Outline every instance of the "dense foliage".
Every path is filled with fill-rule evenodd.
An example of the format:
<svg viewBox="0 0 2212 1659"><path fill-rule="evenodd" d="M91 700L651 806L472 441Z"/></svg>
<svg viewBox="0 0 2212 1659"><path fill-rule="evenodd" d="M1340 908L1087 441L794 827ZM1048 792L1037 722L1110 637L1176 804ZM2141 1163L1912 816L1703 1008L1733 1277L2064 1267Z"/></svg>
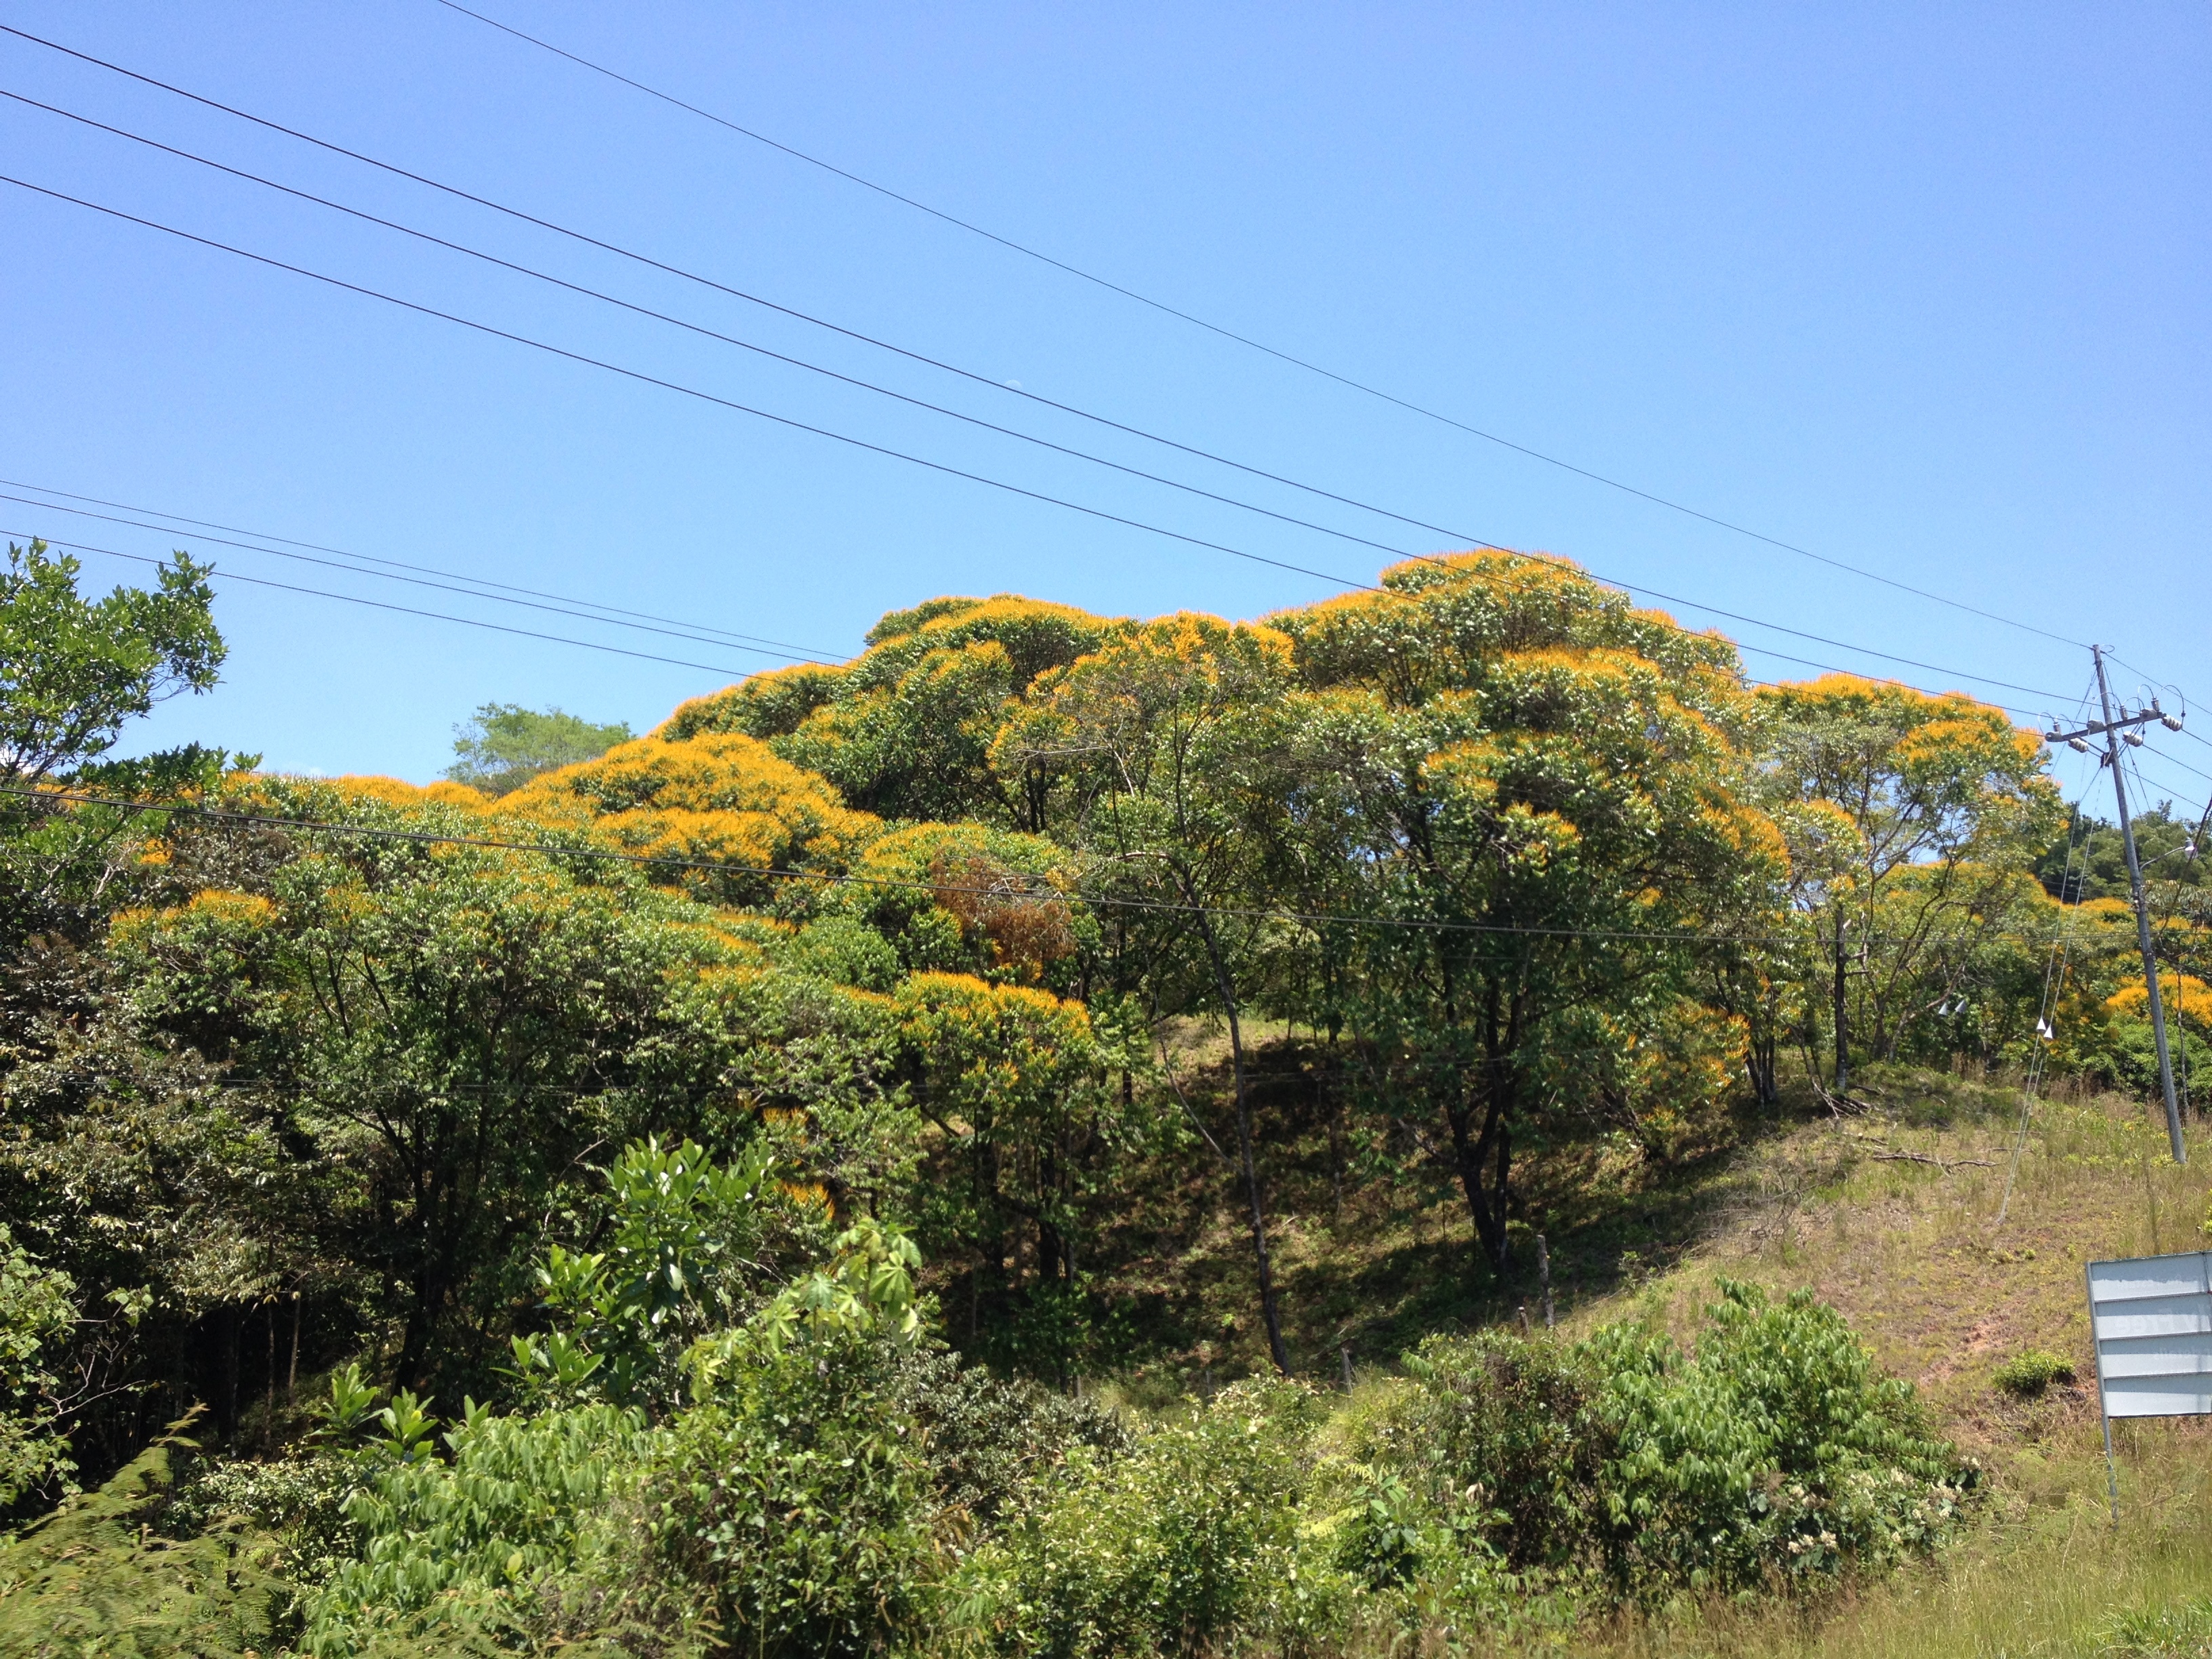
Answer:
<svg viewBox="0 0 2212 1659"><path fill-rule="evenodd" d="M222 659L204 572L181 560L150 590L82 598L75 567L31 548L1 583L0 805L0 1512L9 1639L81 1644L86 1607L146 1651L869 1654L914 1649L1084 1656L1311 1648L1363 1626L1540 1621L1680 1592L1804 1585L1926 1553L1955 1524L1968 1476L1832 1313L1729 1287L1691 1346L1626 1326L1572 1346L1495 1331L1419 1346L1378 1390L1334 1408L1310 1384L1337 1355L1297 1350L1281 1277L1286 1066L1342 1180L1452 1183L1474 1285L1519 1285L1534 1226L1527 1169L1547 1157L1657 1168L1723 1149L1776 1104L1792 1056L1843 1104L1858 1062L2025 1059L2048 1011L2058 1062L2140 1084L2149 1043L2125 907L2100 896L2101 830L2063 817L2034 742L1972 700L1838 678L1753 690L1725 639L1687 631L1558 562L1483 552L1393 568L1377 589L1255 621L1109 618L1015 597L938 599L884 617L852 663L779 670L685 705L647 736L488 704L444 782L268 776L210 750L109 759L128 720L167 694L207 689ZM2159 937L2184 1060L2212 1063L2197 887L2160 876ZM1158 1283L1174 1251L1200 1251L1250 1311L1201 1328ZM1162 1365L1197 1389L1117 1413L1083 1397L1085 1381ZM1151 1200L1194 1191L1223 1201L1221 1232L1171 1239ZM1216 1342L1276 1376L1215 1387Z"/></svg>

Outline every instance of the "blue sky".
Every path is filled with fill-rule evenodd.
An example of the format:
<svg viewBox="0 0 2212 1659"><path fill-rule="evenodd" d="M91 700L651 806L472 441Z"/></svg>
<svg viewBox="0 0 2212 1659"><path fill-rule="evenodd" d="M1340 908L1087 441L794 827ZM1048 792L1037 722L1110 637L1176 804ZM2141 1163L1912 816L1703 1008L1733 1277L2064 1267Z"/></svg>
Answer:
<svg viewBox="0 0 2212 1659"><path fill-rule="evenodd" d="M2212 267L2212 13L2196 3L2107 6L624 7L479 0L478 8L837 164L1176 306L1547 453L1850 563L2119 652L2119 690L2167 681L2212 702L2208 281ZM1027 501L559 360L0 185L1 477L659 614L842 656L882 611L937 593L1015 590L1113 612L1258 614L1334 591L1328 583ZM1383 404L1128 302L545 55L428 0L308 6L10 3L1 21L985 375L1474 537L1569 555L1605 576L1937 665L1927 672L1727 622L1760 678L1811 674L1759 647L2041 709L2081 695L2087 653L1824 567ZM1330 574L1370 580L1384 555L1052 456L356 223L18 105L0 105L0 171L859 438ZM143 741L207 740L264 753L271 767L430 777L447 761L452 724L493 698L652 725L677 702L778 659L574 622L3 501L0 528L143 553L193 544L229 570L578 635L708 665L682 669L233 583L219 612L234 648L222 688L161 712ZM1117 436L517 224L3 35L0 86L840 370L1414 552L1455 544ZM2202 804L2212 746L2161 738L2142 763L2154 790ZM134 568L88 555L101 585Z"/></svg>

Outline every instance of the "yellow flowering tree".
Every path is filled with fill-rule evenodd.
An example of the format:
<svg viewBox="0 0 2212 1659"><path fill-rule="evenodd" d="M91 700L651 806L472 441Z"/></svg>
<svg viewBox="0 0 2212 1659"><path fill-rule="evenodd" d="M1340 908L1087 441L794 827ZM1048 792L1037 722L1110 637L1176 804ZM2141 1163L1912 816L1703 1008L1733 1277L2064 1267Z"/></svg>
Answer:
<svg viewBox="0 0 2212 1659"><path fill-rule="evenodd" d="M598 759L553 771L501 799L501 813L539 825L581 828L598 844L648 858L739 867L729 870L684 869L676 861L653 873L657 882L679 884L725 902L757 905L780 897L788 883L775 873L811 869L833 872L843 869L880 828L873 817L848 809L834 786L782 758L757 739L738 734L710 733L674 742L655 736L621 744Z"/></svg>
<svg viewBox="0 0 2212 1659"><path fill-rule="evenodd" d="M1055 1329L1079 1282L1079 1253L1088 1199L1147 1138L1150 1120L1107 1085L1107 1071L1117 1060L1115 1034L1097 1031L1084 1006L1029 987L994 984L969 975L924 971L905 980L894 998L902 1066L912 1102L934 1130L927 1159L931 1174L916 1188L924 1236L947 1262L964 1264L966 1283L951 1311L976 1343L987 1313L1000 1328L1012 1324L1015 1345L1047 1349L1027 1358L1064 1364L1066 1331Z"/></svg>
<svg viewBox="0 0 2212 1659"><path fill-rule="evenodd" d="M1746 794L1751 709L1726 641L1687 632L1556 562L1479 553L1393 568L1377 593L1352 595L1270 619L1294 641L1300 690L1279 703L1273 745L1298 782L1297 809L1276 820L1287 839L1279 867L1318 872L1314 908L1351 918L1312 928L1341 963L1331 991L1368 1045L1373 1097L1389 1109L1439 1115L1478 1237L1494 1267L1505 1267L1515 1152L1581 1121L1630 1124L1662 1155L1698 1128L1743 1052L1741 1025L1698 1006L1711 955L1735 936L1771 926L1784 863L1779 836Z"/></svg>
<svg viewBox="0 0 2212 1659"><path fill-rule="evenodd" d="M1791 835L1794 908L1813 932L1829 982L1808 1002L1828 1017L1841 1070L1850 1046L1887 1058L1915 1021L1976 985L1950 981L1942 968L1962 960L1961 932L1987 939L2014 926L2033 898L2019 878L2063 821L2057 790L2044 772L2039 738L2014 728L2002 711L1958 693L1935 696L1890 683L1836 674L1808 683L1763 688L1757 696L1767 725L1761 768L1763 795Z"/></svg>

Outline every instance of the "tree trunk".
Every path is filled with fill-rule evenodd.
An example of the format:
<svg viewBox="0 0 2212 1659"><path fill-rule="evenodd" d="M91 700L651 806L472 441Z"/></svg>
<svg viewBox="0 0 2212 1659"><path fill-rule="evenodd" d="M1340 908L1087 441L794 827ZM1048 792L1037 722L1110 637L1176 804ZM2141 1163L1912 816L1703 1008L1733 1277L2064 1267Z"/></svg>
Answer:
<svg viewBox="0 0 2212 1659"><path fill-rule="evenodd" d="M1462 1093L1448 1097L1446 1114L1453 1140L1455 1164L1469 1207L1475 1231L1494 1273L1503 1276L1510 1261L1510 1250L1506 1227L1510 1157L1510 1142L1502 1088L1493 1086L1489 1094L1480 1133L1472 1134L1474 1107ZM1495 1160L1494 1176L1486 1179L1486 1170Z"/></svg>
<svg viewBox="0 0 2212 1659"><path fill-rule="evenodd" d="M1762 1019L1751 1042L1747 1060L1747 1070L1757 1103L1764 1108L1774 1105L1779 1100L1777 1077L1777 1040L1772 1021Z"/></svg>
<svg viewBox="0 0 2212 1659"><path fill-rule="evenodd" d="M1281 1329L1267 1240L1263 1193L1256 1165L1245 1058L1238 1007L1224 957L1209 916L1200 910L1198 922L1214 969L1217 990L1228 1024L1231 1044L1234 1099L1241 1167L1246 1188L1262 1315L1272 1359L1283 1376L1289 1377L1291 1370Z"/></svg>
<svg viewBox="0 0 2212 1659"><path fill-rule="evenodd" d="M1833 984L1833 1017L1835 1047L1833 1090L1839 1097L1847 1092L1849 1081L1849 1029L1844 933L1849 924L1839 916L1835 927Z"/></svg>
<svg viewBox="0 0 2212 1659"><path fill-rule="evenodd" d="M1241 1162L1247 1188L1261 1307L1271 1357L1281 1376L1289 1376L1291 1370L1281 1330L1267 1236L1263 1193L1256 1165L1246 1074L1237 1014L1230 1013L1236 1109Z"/></svg>

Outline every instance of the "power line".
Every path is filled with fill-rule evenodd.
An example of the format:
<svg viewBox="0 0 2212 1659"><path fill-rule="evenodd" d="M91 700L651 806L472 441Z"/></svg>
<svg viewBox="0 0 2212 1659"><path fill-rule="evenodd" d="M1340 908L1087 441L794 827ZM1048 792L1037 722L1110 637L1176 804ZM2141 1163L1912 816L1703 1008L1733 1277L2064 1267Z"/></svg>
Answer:
<svg viewBox="0 0 2212 1659"><path fill-rule="evenodd" d="M104 514L84 513L78 509L62 507L56 509L109 522L173 534L177 533L166 526L145 523L142 521L112 517ZM1765 647L1745 646L1741 648L1802 665L1837 672L1848 672L1824 663L1769 651ZM229 541L219 537L188 536L189 539L214 542L218 544L236 547L249 550L264 552L284 557L296 557L301 556L284 553L281 550L261 547L253 543ZM69 547L77 550L103 553L112 556L141 559L148 562L160 562L153 560L143 560L143 556L122 554L109 550L46 538L53 545ZM183 515L164 513L158 509L148 507L131 507L127 510L144 513L187 524L204 522L187 519ZM36 507L54 507L54 504L0 492L0 500L9 500ZM293 591L354 601L352 596L327 592L324 590L299 587ZM1747 676L1744 683L1750 687L1777 687L1785 683L1760 680ZM453 587L445 590L473 597L499 599L497 594L477 594L466 588ZM356 567L331 561L309 560L310 562L327 564L333 568L352 571ZM2007 713L2033 715L2033 712L2001 704L1989 704ZM470 619L447 617L443 613L424 611L420 614L477 625ZM558 614L570 615L586 620L612 620L596 617L586 612L563 611ZM222 573L223 579L253 581L258 579L236 574L227 571ZM275 541L288 539L249 531L242 531L239 533L261 536L261 539ZM360 570L359 574L382 575L386 573L372 570ZM18 531L5 533L25 535L33 533ZM702 639L702 643L720 643L717 641ZM95 501L99 498L83 497L74 497L80 500ZM715 670L714 672L739 672L735 670ZM1902 684L1902 682L1889 681L1881 683ZM68 492L48 491L52 494L64 495ZM426 568L426 567L407 566L406 568ZM425 583L426 586L439 586L437 583ZM679 634L677 637L696 637ZM26 487L37 489L44 487L33 485ZM554 638L558 636L544 635L539 637ZM311 544L295 544L298 545L314 545ZM580 644L590 644L584 641L573 641ZM793 662L803 659L793 657ZM121 505L115 503L101 503L106 505ZM675 660L662 659L653 659L656 660ZM285 584L267 584L282 586ZM589 648L602 648L596 645ZM0 480L1 484L10 481ZM752 647L738 647L743 650ZM344 556L368 556L349 555ZM358 601L364 603L374 603L371 601ZM765 652L761 654L775 654ZM405 578L395 578L398 580L409 580ZM665 630L651 629L657 632Z"/></svg>
<svg viewBox="0 0 2212 1659"><path fill-rule="evenodd" d="M1354 391L1531 459L1710 525L1920 598L2064 644L2087 646L2063 635L1813 551L1507 439L1197 316L913 198L457 3L457 0L439 0L442 5L586 69L1000 246L1167 315Z"/></svg>
<svg viewBox="0 0 2212 1659"><path fill-rule="evenodd" d="M836 323L315 136L1 23L0 30L211 109L530 225L977 384L1001 394L1013 396L1267 480L1452 538L1461 533L1254 466L1036 393ZM123 137L137 137L119 129L107 128ZM57 114L70 113L42 105Z"/></svg>
<svg viewBox="0 0 2212 1659"><path fill-rule="evenodd" d="M800 431L1079 514L1358 591L1382 592L1376 585L1289 562L1056 496L877 444L425 305L2 173L0 181L55 199L441 320ZM1754 647L1778 659L1833 672L1856 673L1856 670ZM1499 548L1501 553L1556 568L1572 567ZM1446 562L1431 556L1413 556L1425 562L1444 566ZM2007 712L2033 715L2033 712L1999 704ZM1860 649L1834 641L1843 649ZM1917 690L1903 681L1889 682ZM1938 674L1959 672L1936 668Z"/></svg>
<svg viewBox="0 0 2212 1659"><path fill-rule="evenodd" d="M781 425L1043 503L1349 588L1376 592L1376 586L1272 558L1030 489L823 428L403 298L2 173L0 181L55 199L413 312Z"/></svg>
<svg viewBox="0 0 2212 1659"><path fill-rule="evenodd" d="M158 150L704 337L977 427L1139 478L1403 558L1433 560L1433 556L1346 532L1109 459L895 391L613 296L534 269L12 92L0 92L10 99ZM9 29L24 38L183 98L495 211L999 391L1015 391L990 378L822 319L363 154L22 32ZM1558 562L1468 532L1437 525L1277 474L1032 393L1018 392L1017 396L1243 472L1484 549L1547 563ZM2042 697L2056 694L1832 638L1614 578L1584 566L1584 573L1601 581L1674 605L1927 672ZM1784 660L1825 666L1786 655Z"/></svg>
<svg viewBox="0 0 2212 1659"><path fill-rule="evenodd" d="M526 638L578 647L644 660L744 678L747 671L669 658L611 645L548 634L494 623L226 571L210 571L215 580L250 583L256 586L333 599L405 615L453 623ZM42 537L27 531L0 529L0 536L19 537L70 550L92 553L159 567L167 562L146 556Z"/></svg>
<svg viewBox="0 0 2212 1659"><path fill-rule="evenodd" d="M2161 753L2155 755L2155 758L2164 763L2172 765L2191 773L2199 779L2212 781L2212 774L2178 759L2172 756Z"/></svg>
<svg viewBox="0 0 2212 1659"><path fill-rule="evenodd" d="M330 558L201 533L184 532L187 538L386 580L718 647L726 646L796 662L821 659L795 654L804 648L768 649L766 645L735 644L732 637L716 638L673 627L662 627L593 614L590 611L496 593L386 570L368 568ZM166 526L48 502L0 490L0 499L105 522L171 535L180 533Z"/></svg>
<svg viewBox="0 0 2212 1659"><path fill-rule="evenodd" d="M203 530L218 530L351 560L475 583L482 587L585 606L611 613L609 619L624 617L682 626L696 626L698 634L720 636L714 642L738 641L773 647L824 660L836 658L836 653L713 628L706 624L688 625L653 613L637 612L584 599L493 581L459 572L387 559L198 519L157 508L127 504L70 492L38 483L0 479L0 487L32 489L44 495L163 519ZM173 534L167 526L149 526ZM40 501L30 504L47 507L53 504ZM275 551L263 547L253 550Z"/></svg>
<svg viewBox="0 0 2212 1659"><path fill-rule="evenodd" d="M60 108L0 88L0 95L225 173L664 324L957 421L1138 477L1403 558L1419 556L1408 550L1304 520L1123 464L915 397L621 298L475 248Z"/></svg>

